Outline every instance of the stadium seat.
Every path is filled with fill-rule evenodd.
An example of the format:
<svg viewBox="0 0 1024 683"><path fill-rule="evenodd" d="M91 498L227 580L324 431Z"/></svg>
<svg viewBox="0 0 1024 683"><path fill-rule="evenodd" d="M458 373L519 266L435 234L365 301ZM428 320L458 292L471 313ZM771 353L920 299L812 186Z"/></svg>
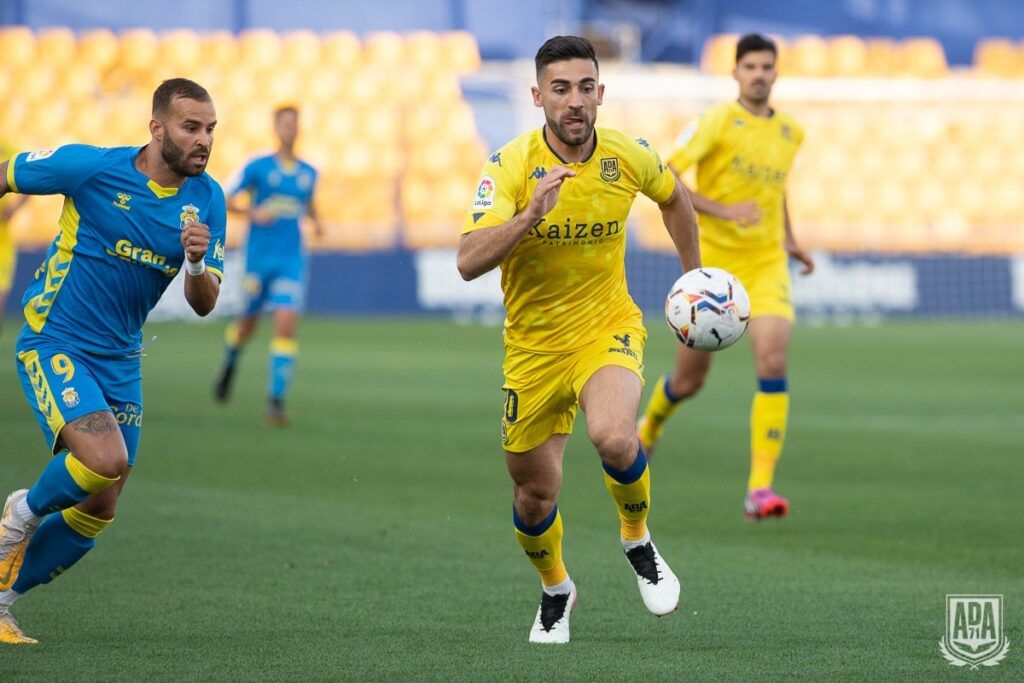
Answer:
<svg viewBox="0 0 1024 683"><path fill-rule="evenodd" d="M980 40L975 47L973 59L974 72L979 75L1001 77L1016 77L1022 74L1020 57L1017 46L1012 40L1005 38L990 38Z"/></svg>
<svg viewBox="0 0 1024 683"><path fill-rule="evenodd" d="M899 69L900 60L895 40L887 38L867 38L865 42L867 63L866 68L866 75L877 77L884 77L895 75Z"/></svg>
<svg viewBox="0 0 1024 683"><path fill-rule="evenodd" d="M442 34L441 39L441 47L447 69L457 74L466 74L474 72L479 68L481 60L478 44L473 34L466 31L455 31Z"/></svg>
<svg viewBox="0 0 1024 683"><path fill-rule="evenodd" d="M718 34L708 38L703 47L701 59L701 68L705 73L713 75L724 76L731 74L735 64L735 56L736 46L739 36L735 34Z"/></svg>
<svg viewBox="0 0 1024 683"><path fill-rule="evenodd" d="M160 52L159 56L160 64L171 71L178 72L193 70L201 63L208 59L203 49L202 41L198 34L193 31L185 29L179 29L165 32L161 35Z"/></svg>
<svg viewBox="0 0 1024 683"><path fill-rule="evenodd" d="M441 40L437 33L428 31L415 31L406 35L404 39L404 56L407 64L414 65L417 70L424 73L430 73L445 68L444 59Z"/></svg>
<svg viewBox="0 0 1024 683"><path fill-rule="evenodd" d="M40 29L36 32L36 50L38 55L45 55L46 62L53 66L59 67L72 62L75 58L77 51L77 40L75 34L69 29L65 27L48 27Z"/></svg>
<svg viewBox="0 0 1024 683"><path fill-rule="evenodd" d="M91 65L98 74L102 74L114 63L118 56L120 48L117 36L112 32L106 29L92 29L79 34L75 59L76 63Z"/></svg>
<svg viewBox="0 0 1024 683"><path fill-rule="evenodd" d="M861 38L852 35L834 36L828 40L829 74L833 76L848 77L861 77L867 72L868 61L867 46Z"/></svg>
<svg viewBox="0 0 1024 683"><path fill-rule="evenodd" d="M146 73L157 64L160 54L160 42L155 32L149 29L138 28L125 31L120 35L120 48L117 62L120 67L132 73L139 74Z"/></svg>
<svg viewBox="0 0 1024 683"><path fill-rule="evenodd" d="M34 62L36 55L36 40L35 35L28 27L20 26L2 26L0 30L0 54L4 54L4 67L12 69L22 69L29 66Z"/></svg>
<svg viewBox="0 0 1024 683"><path fill-rule="evenodd" d="M294 79L296 72L317 71L321 48L320 39L314 31L304 30L298 30L284 34L282 42L282 64L293 73L289 74Z"/></svg>
<svg viewBox="0 0 1024 683"><path fill-rule="evenodd" d="M389 31L381 31L367 35L364 44L364 54L366 62L374 68L383 71L398 71L403 67L404 45L402 37L397 33Z"/></svg>
<svg viewBox="0 0 1024 683"><path fill-rule="evenodd" d="M271 70L279 66L282 51L281 40L276 32L268 29L246 29L238 35L239 57L240 62L258 70Z"/></svg>
<svg viewBox="0 0 1024 683"><path fill-rule="evenodd" d="M321 39L321 52L322 68L350 70L355 68L362 58L362 46L358 37L350 31L335 31L323 35Z"/></svg>
<svg viewBox="0 0 1024 683"><path fill-rule="evenodd" d="M229 31L215 31L201 35L201 42L204 59L213 64L233 65L237 62L239 52L235 35Z"/></svg>
<svg viewBox="0 0 1024 683"><path fill-rule="evenodd" d="M927 78L936 78L948 75L948 66L942 45L935 38L912 38L904 40L902 46L905 75Z"/></svg>
<svg viewBox="0 0 1024 683"><path fill-rule="evenodd" d="M818 36L807 35L797 38L792 44L792 51L787 60L787 74L812 77L818 77L827 75L829 67L829 48L825 40Z"/></svg>

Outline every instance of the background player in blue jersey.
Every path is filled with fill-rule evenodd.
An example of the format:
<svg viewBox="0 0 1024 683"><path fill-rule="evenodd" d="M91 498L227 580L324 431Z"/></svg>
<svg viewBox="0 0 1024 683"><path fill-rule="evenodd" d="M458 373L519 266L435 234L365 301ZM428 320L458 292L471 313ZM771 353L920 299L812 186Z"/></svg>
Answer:
<svg viewBox="0 0 1024 683"><path fill-rule="evenodd" d="M294 337L303 305L307 278L308 259L303 243L300 221L306 214L313 220L317 236L323 232L315 210L314 197L317 169L296 157L295 144L298 134L298 110L288 105L274 111L274 129L280 143L276 153L254 159L228 184L229 210L248 214L250 224L246 250L246 272L244 283L246 301L244 313L227 329L225 358L214 388L215 397L222 402L228 399L240 352L255 331L261 311L267 306L273 311L274 333L271 344L270 369L266 423L272 426L287 426L284 400L290 386L298 347ZM248 208L238 202L239 194L249 194Z"/></svg>
<svg viewBox="0 0 1024 683"><path fill-rule="evenodd" d="M142 147L99 148L79 144L15 155L0 166L0 196L8 193L65 195L58 233L23 300L25 322L16 345L17 369L27 397L53 456L32 488L14 491L7 499L0 523L0 643L35 643L22 633L9 611L12 604L27 591L67 571L93 547L97 535L113 521L117 498L136 459L143 416L141 384L141 339L144 320L179 270L184 270L184 295L198 315L207 315L216 305L222 275L226 217L225 197L219 185L204 172L211 153L216 116L208 91L192 81L172 78L154 91L149 143Z"/></svg>

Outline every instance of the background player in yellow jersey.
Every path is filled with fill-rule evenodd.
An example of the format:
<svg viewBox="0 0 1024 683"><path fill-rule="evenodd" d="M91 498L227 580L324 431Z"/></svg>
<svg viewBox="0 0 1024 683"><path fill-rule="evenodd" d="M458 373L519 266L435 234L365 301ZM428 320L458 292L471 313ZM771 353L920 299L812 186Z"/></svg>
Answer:
<svg viewBox="0 0 1024 683"><path fill-rule="evenodd" d="M9 229L9 222L16 212L27 200L27 196L17 195L0 198L0 332L2 332L3 318L16 267L16 247ZM0 161L9 159L14 150L4 143L0 141Z"/></svg>
<svg viewBox="0 0 1024 683"><path fill-rule="evenodd" d="M614 500L620 520L620 539L648 610L660 616L677 609L680 584L651 541L646 522L650 504L650 472L636 436L635 421L642 390L642 355L646 336L640 312L627 292L624 267L626 217L638 191L658 202L685 269L700 266L695 216L685 190L644 140L631 139L616 131L593 126L604 91L592 45L583 38L562 36L549 39L536 53L537 86L532 88L534 104L544 110L547 125L516 138L493 154L485 164L472 209L464 221L457 268L468 281L500 265L506 311L504 379L505 403L501 434L508 469L514 483L513 518L517 539L542 578L543 594L529 641L544 643L569 642L569 617L577 592L561 558L562 520L556 503L562 480L562 458L578 405L585 411L588 435L603 462L606 486Z"/></svg>
<svg viewBox="0 0 1024 683"><path fill-rule="evenodd" d="M740 89L738 100L713 107L685 131L668 163L677 175L697 163L697 191L690 194L700 217L700 246L704 266L721 267L737 276L751 295L751 317L749 329L758 382L751 413L751 469L744 507L746 516L752 519L787 515L789 502L772 491L772 479L783 445L788 415L787 352L794 312L791 301L788 255L804 264L803 275L812 273L814 266L811 256L797 245L786 208L785 181L804 131L793 119L769 106L769 96L776 77L776 45L765 37L753 34L744 36L738 41L734 74ZM679 346L676 365L671 375L659 379L639 425L639 439L649 454L661 435L664 424L680 402L698 393L711 366L712 354Z"/></svg>

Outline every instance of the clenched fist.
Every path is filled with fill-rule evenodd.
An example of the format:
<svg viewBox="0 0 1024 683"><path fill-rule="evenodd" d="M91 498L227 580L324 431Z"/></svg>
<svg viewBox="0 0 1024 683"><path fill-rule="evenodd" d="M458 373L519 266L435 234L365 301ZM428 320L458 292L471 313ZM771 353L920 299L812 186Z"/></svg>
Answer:
<svg viewBox="0 0 1024 683"><path fill-rule="evenodd" d="M185 254L188 261L195 263L201 262L204 258L210 243L210 232L208 226L202 223L192 221L186 224L181 233L181 243L185 250Z"/></svg>

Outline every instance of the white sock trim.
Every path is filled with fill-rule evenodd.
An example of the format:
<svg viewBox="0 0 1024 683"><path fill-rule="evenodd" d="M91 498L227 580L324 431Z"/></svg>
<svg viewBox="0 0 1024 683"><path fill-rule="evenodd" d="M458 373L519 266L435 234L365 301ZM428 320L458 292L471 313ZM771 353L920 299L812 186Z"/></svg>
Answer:
<svg viewBox="0 0 1024 683"><path fill-rule="evenodd" d="M543 591L547 594L552 596L557 595L567 594L571 593L573 585L572 579L568 577L562 582L553 586L542 585Z"/></svg>
<svg viewBox="0 0 1024 683"><path fill-rule="evenodd" d="M644 546L651 541L649 530L641 540L626 540L620 536L620 539L623 549L627 552L635 548Z"/></svg>
<svg viewBox="0 0 1024 683"><path fill-rule="evenodd" d="M14 514L23 525L35 525L43 518L33 513L27 502L27 495L25 495L14 505L13 510Z"/></svg>

